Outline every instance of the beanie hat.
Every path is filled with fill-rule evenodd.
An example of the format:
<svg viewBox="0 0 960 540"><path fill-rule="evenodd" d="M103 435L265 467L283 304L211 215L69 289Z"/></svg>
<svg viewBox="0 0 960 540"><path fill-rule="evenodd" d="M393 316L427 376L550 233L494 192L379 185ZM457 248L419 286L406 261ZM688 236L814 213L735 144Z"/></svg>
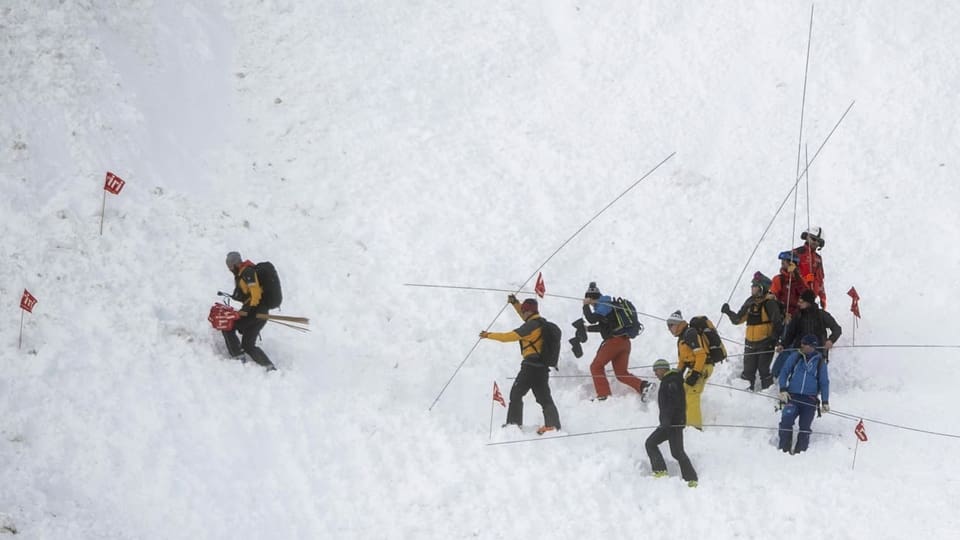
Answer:
<svg viewBox="0 0 960 540"><path fill-rule="evenodd" d="M766 293L769 289L771 284L771 279L758 271L754 274L752 282L752 286L757 286L761 288L762 293Z"/></svg>
<svg viewBox="0 0 960 540"><path fill-rule="evenodd" d="M601 292L597 286L595 282L590 282L587 290L584 295L585 298L597 299L601 297Z"/></svg>
<svg viewBox="0 0 960 540"><path fill-rule="evenodd" d="M795 264L799 264L799 256L791 251L783 251L778 255L778 259L785 261L791 262Z"/></svg>
<svg viewBox="0 0 960 540"><path fill-rule="evenodd" d="M227 254L226 259L226 265L232 269L236 266L242 263L242 258L239 252L232 251Z"/></svg>
<svg viewBox="0 0 960 540"><path fill-rule="evenodd" d="M801 345L810 345L816 347L820 346L819 341L816 335L810 334L806 334L808 335L803 336L800 341Z"/></svg>
<svg viewBox="0 0 960 540"><path fill-rule="evenodd" d="M524 311L534 313L538 313L538 303L536 299L530 298L523 301L521 305L521 311Z"/></svg>
<svg viewBox="0 0 960 540"><path fill-rule="evenodd" d="M670 365L668 361L664 359L660 358L655 361L652 367L653 370L655 371L659 369L663 369L670 370Z"/></svg>
<svg viewBox="0 0 960 540"><path fill-rule="evenodd" d="M681 323L685 321L680 310L678 309L671 314L666 321L668 326L670 326Z"/></svg>
<svg viewBox="0 0 960 540"><path fill-rule="evenodd" d="M815 303L816 297L814 291L810 289L805 289L800 295L800 299L806 302L811 304Z"/></svg>

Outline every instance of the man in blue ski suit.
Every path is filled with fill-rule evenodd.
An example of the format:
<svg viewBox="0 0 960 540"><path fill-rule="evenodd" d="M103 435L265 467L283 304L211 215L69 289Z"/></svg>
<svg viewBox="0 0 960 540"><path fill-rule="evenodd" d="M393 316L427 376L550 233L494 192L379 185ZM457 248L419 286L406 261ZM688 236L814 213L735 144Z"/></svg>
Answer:
<svg viewBox="0 0 960 540"><path fill-rule="evenodd" d="M829 413L829 383L828 366L817 349L820 340L810 333L801 338L800 349L787 358L779 375L780 400L784 405L779 426L779 450L793 454L806 451L808 447L814 415L819 410ZM795 447L793 447L793 424L799 416L799 430ZM822 401L818 400L818 393Z"/></svg>

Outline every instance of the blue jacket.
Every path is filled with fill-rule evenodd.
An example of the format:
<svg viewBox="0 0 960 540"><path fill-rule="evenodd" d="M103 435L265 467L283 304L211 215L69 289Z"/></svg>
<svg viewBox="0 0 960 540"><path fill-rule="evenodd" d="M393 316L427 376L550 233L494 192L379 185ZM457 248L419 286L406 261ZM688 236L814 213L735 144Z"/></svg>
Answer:
<svg viewBox="0 0 960 540"><path fill-rule="evenodd" d="M781 391L787 391L792 394L796 394L808 396L815 396L819 393L824 403L829 403L829 387L828 364L823 361L819 352L815 351L808 358L799 350L792 353L785 362L779 377L779 386Z"/></svg>

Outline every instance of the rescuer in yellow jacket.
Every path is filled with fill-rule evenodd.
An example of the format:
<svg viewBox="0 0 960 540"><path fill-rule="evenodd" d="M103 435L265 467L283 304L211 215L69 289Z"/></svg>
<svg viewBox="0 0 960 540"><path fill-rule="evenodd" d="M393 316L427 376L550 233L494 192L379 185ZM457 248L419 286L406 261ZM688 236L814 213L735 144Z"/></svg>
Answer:
<svg viewBox="0 0 960 540"><path fill-rule="evenodd" d="M672 335L678 338L677 344L678 352L678 365L677 369L683 377L687 368L691 369L684 378L684 387L686 399L686 424L702 431L702 418L700 402L705 385L713 370L713 365L707 362L709 345L704 337L695 329L691 327L683 317L681 311L677 310L671 314L667 321L667 326Z"/></svg>
<svg viewBox="0 0 960 540"><path fill-rule="evenodd" d="M235 288L230 298L244 303L240 311L245 315L234 323L234 329L222 331L228 351L232 356L239 357L245 353L258 364L270 371L277 369L264 351L256 345L260 333L267 321L256 316L260 313L266 314L270 311L260 302L263 298L263 292L256 269L256 265L252 261L244 260L239 252L228 252L226 259L226 265L233 275L235 282ZM236 336L238 331L242 335L242 340Z"/></svg>
<svg viewBox="0 0 960 540"><path fill-rule="evenodd" d="M506 422L503 426L512 425L521 426L523 419L523 397L531 390L543 410L544 424L537 430L538 434L560 430L560 424L558 412L553 400L549 386L549 368L539 356L543 346L542 326L544 320L540 318L537 300L530 298L520 303L514 295L508 295L508 301L524 322L521 326L509 332L494 332L480 331L480 338L496 340L502 342L510 342L519 341L522 359L520 371L516 377L510 391Z"/></svg>

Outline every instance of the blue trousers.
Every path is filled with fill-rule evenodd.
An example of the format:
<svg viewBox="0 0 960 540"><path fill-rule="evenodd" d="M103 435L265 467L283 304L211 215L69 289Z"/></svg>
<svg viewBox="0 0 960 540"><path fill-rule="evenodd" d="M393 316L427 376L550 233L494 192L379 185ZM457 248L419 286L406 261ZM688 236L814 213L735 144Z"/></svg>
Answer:
<svg viewBox="0 0 960 540"><path fill-rule="evenodd" d="M811 432L812 423L819 404L818 400L815 396L795 394L791 393L789 402L784 406L779 427L779 449L786 452L800 453L807 450ZM793 447L793 425L799 416L799 431L795 447Z"/></svg>

